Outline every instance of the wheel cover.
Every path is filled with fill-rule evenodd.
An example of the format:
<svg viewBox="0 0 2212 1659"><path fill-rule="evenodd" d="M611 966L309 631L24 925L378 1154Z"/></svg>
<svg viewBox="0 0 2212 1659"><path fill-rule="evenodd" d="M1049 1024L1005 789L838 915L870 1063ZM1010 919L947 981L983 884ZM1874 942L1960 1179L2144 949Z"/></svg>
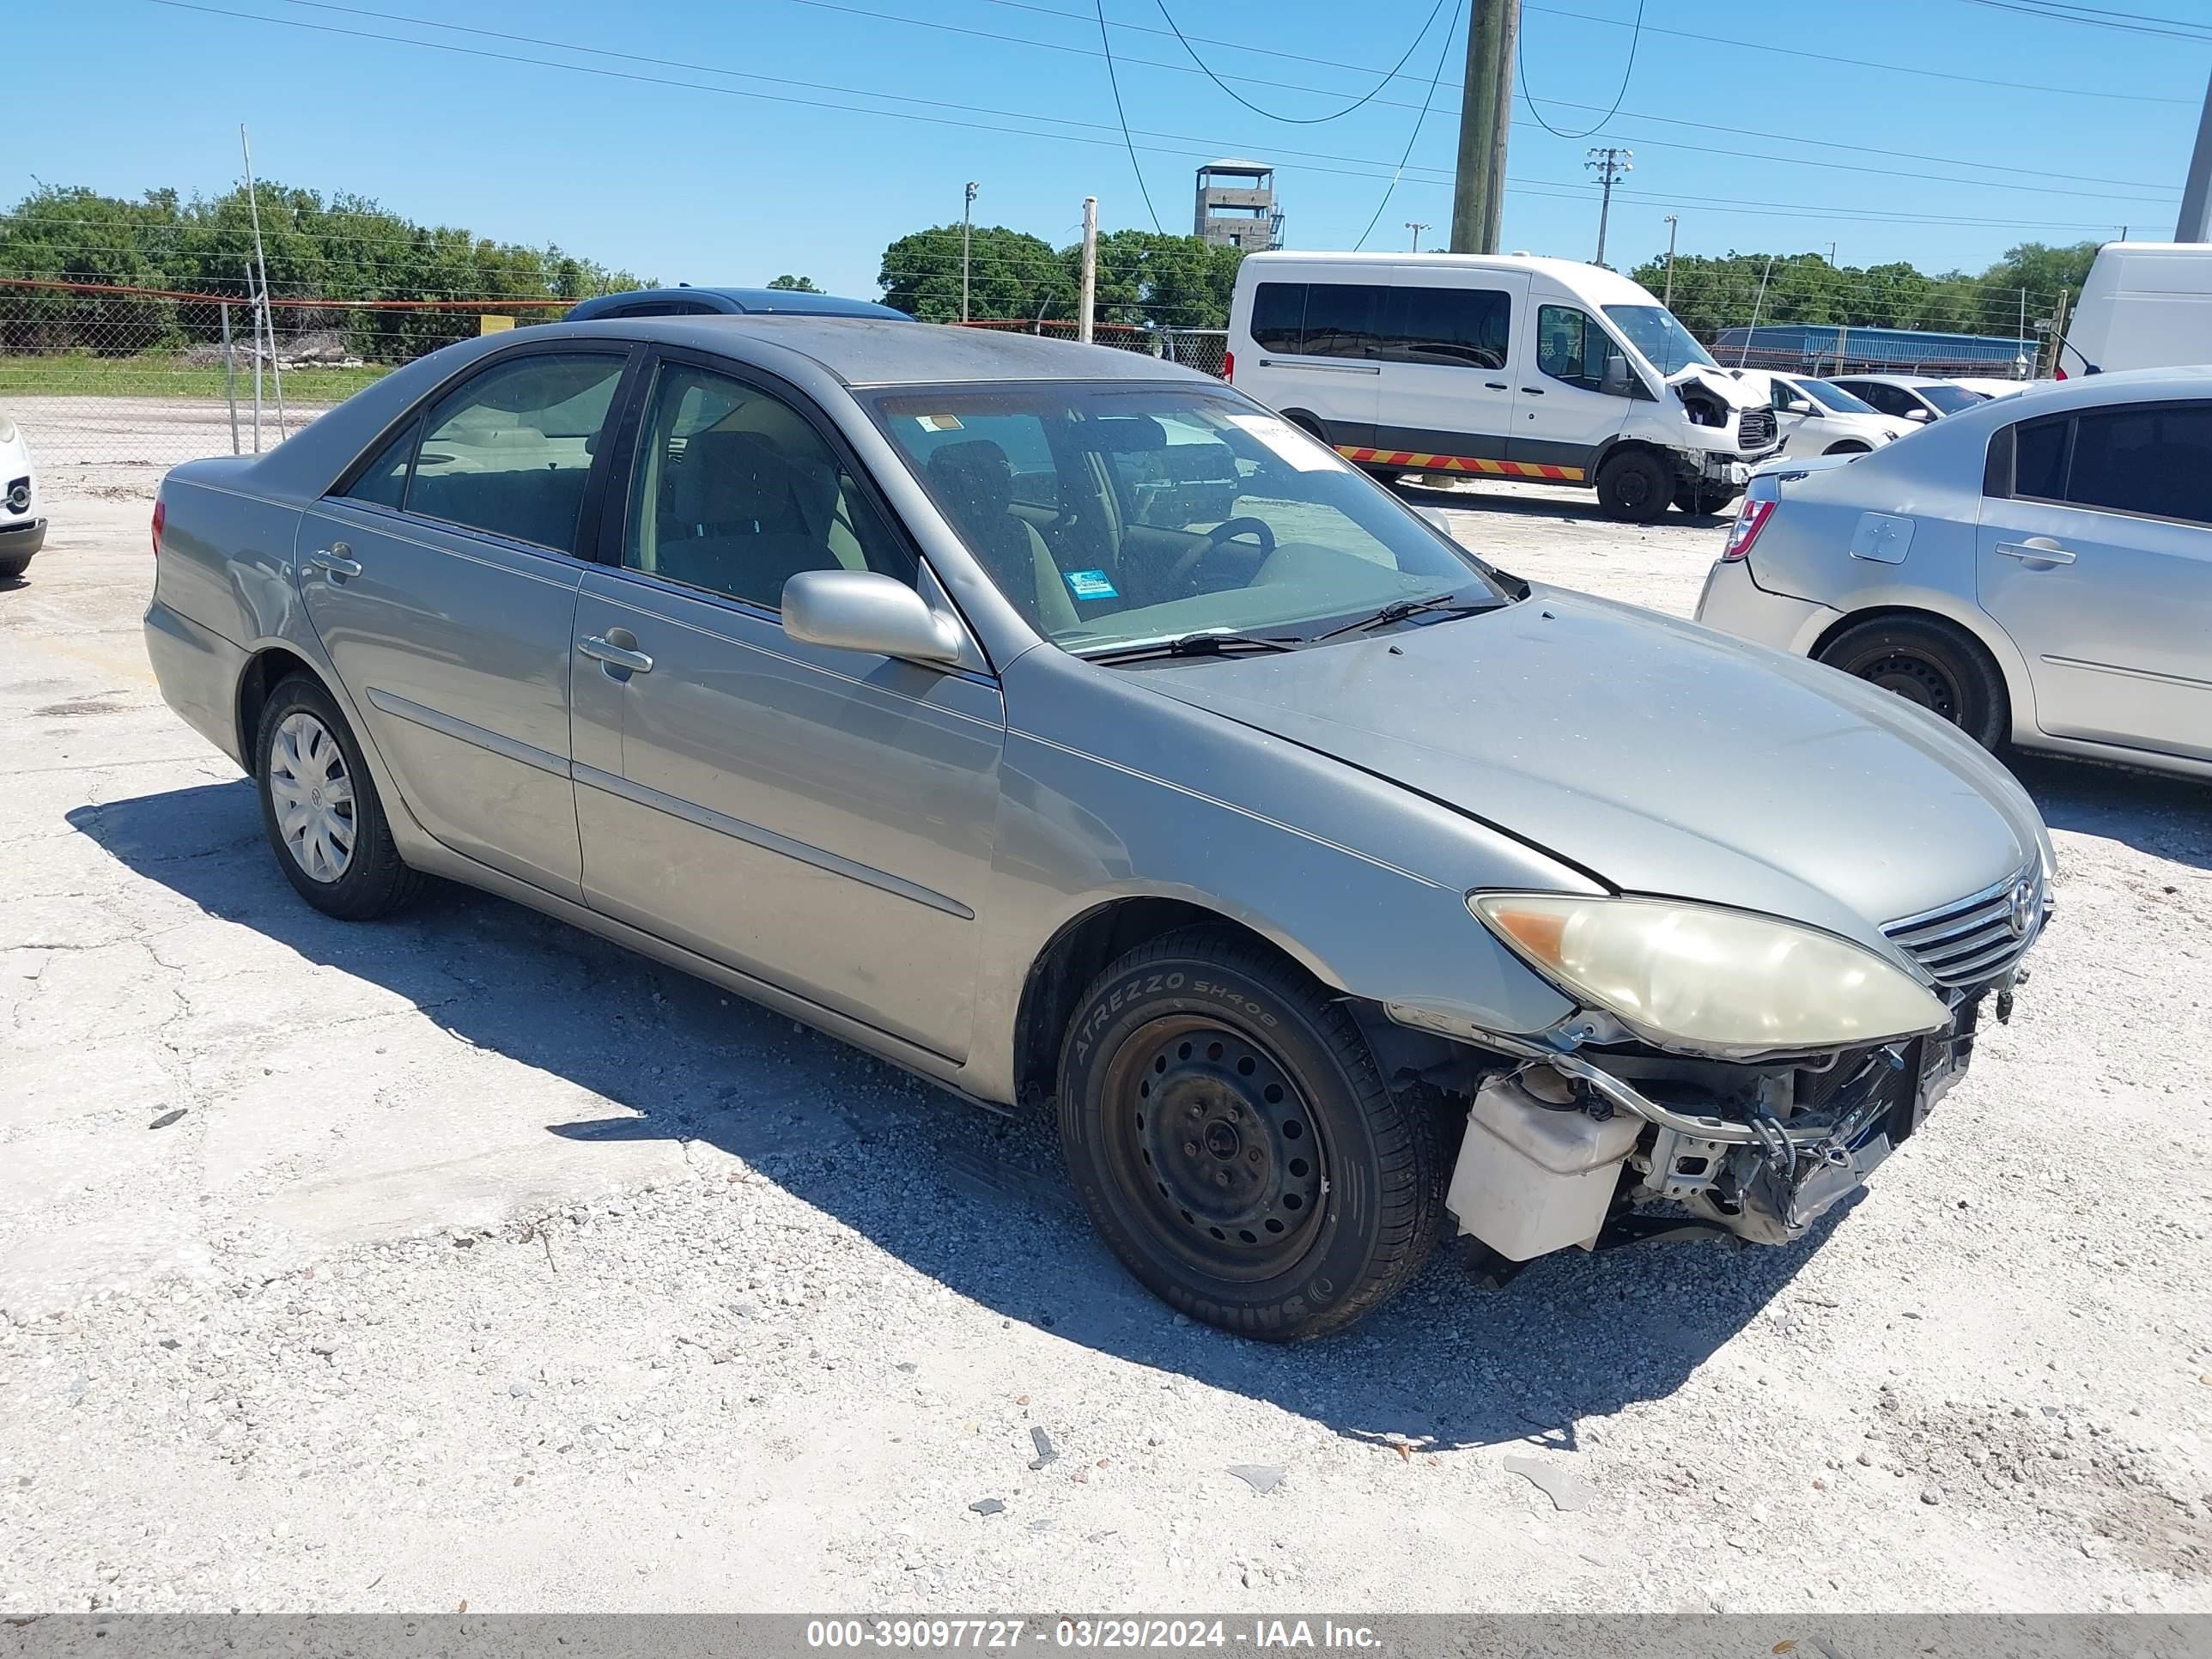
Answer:
<svg viewBox="0 0 2212 1659"><path fill-rule="evenodd" d="M1961 697L1954 679L1938 665L1915 653L1891 651L1864 660L1852 670L1857 676L1955 724L1960 720Z"/></svg>
<svg viewBox="0 0 2212 1659"><path fill-rule="evenodd" d="M1149 1220L1151 1234L1194 1268L1223 1279L1260 1280L1283 1273L1311 1248L1321 1228L1328 1183L1326 1152L1302 1089L1275 1056L1240 1031L1206 1016L1172 1016L1150 1021L1118 1048L1105 1079L1106 1161L1126 1203Z"/></svg>
<svg viewBox="0 0 2212 1659"><path fill-rule="evenodd" d="M354 791L341 747L329 729L313 714L295 710L279 724L268 756L267 781L282 841L296 866L312 880L327 884L342 879L351 862L356 834Z"/></svg>

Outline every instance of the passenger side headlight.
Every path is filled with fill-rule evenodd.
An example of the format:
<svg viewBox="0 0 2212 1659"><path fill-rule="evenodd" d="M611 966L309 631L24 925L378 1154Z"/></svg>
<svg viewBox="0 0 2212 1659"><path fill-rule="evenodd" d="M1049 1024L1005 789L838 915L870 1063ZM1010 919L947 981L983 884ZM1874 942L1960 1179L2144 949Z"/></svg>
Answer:
<svg viewBox="0 0 2212 1659"><path fill-rule="evenodd" d="M1808 927L1720 907L1668 900L1477 892L1467 900L1472 912L1538 972L1588 1004L1611 1012L1638 1035L1662 1046L1741 1054L1857 1045L1940 1029L1950 1017L1945 1005L1907 973L1862 948Z"/></svg>

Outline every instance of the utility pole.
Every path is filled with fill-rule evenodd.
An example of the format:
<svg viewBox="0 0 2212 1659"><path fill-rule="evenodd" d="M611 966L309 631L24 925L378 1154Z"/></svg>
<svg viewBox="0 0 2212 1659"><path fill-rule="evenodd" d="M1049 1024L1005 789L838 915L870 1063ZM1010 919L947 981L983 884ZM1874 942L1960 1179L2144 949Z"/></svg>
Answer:
<svg viewBox="0 0 2212 1659"><path fill-rule="evenodd" d="M1086 197L1083 201L1079 340L1086 344L1093 342L1097 274L1097 197Z"/></svg>
<svg viewBox="0 0 2212 1659"><path fill-rule="evenodd" d="M1599 173L1602 189L1601 216L1595 264L1603 266L1611 193L1615 183L1632 169L1632 150L1612 147L1593 148L1587 152L1586 167Z"/></svg>
<svg viewBox="0 0 2212 1659"><path fill-rule="evenodd" d="M966 184L963 206L961 322L965 325L969 319L969 278L972 207L977 194L978 185L974 180Z"/></svg>
<svg viewBox="0 0 2212 1659"><path fill-rule="evenodd" d="M1669 214L1663 221L1669 225L1669 241L1666 262L1665 290L1662 299L1662 308L1671 310L1671 296L1676 241L1679 227L1678 216Z"/></svg>
<svg viewBox="0 0 2212 1659"><path fill-rule="evenodd" d="M1406 227L1412 234L1412 252L1418 253L1419 250L1419 236L1421 232L1432 227L1426 222L1405 222Z"/></svg>
<svg viewBox="0 0 2212 1659"><path fill-rule="evenodd" d="M2204 242L2212 240L2212 82L2208 82L2208 89L2185 183L2175 240L2179 242ZM2122 240L2127 240L2124 227Z"/></svg>
<svg viewBox="0 0 2212 1659"><path fill-rule="evenodd" d="M1522 0L1471 0L1449 244L1451 252L1495 253L1498 246L1511 109L1513 67Z"/></svg>

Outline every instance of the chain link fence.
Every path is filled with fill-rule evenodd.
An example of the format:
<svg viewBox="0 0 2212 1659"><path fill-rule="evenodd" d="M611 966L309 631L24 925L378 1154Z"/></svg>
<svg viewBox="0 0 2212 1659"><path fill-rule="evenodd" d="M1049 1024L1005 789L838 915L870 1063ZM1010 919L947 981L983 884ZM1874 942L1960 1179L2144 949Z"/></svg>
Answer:
<svg viewBox="0 0 2212 1659"><path fill-rule="evenodd" d="M1093 343L1149 355L1198 369L1218 378L1224 374L1228 331L1224 329L1158 328L1102 321L1094 326ZM975 319L962 326L1072 341L1079 337L1079 325L1070 319Z"/></svg>

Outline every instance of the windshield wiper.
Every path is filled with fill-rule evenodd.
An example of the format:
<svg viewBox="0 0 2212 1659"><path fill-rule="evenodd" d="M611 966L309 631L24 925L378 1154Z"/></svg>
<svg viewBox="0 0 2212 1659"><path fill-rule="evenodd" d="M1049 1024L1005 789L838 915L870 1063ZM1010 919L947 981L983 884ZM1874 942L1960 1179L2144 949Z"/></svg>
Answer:
<svg viewBox="0 0 2212 1659"><path fill-rule="evenodd" d="M1497 607L1492 601L1468 602L1450 592L1419 599L1402 599L1391 602L1372 613L1315 636L1317 642L1352 632L1366 631L1389 625L1425 612L1440 612L1466 616Z"/></svg>
<svg viewBox="0 0 2212 1659"><path fill-rule="evenodd" d="M1085 660L1105 663L1126 662L1154 657L1194 657L1231 654L1245 651L1281 652L1292 649L1304 641L1211 632L1190 634L1170 640L1146 641L1084 654Z"/></svg>

